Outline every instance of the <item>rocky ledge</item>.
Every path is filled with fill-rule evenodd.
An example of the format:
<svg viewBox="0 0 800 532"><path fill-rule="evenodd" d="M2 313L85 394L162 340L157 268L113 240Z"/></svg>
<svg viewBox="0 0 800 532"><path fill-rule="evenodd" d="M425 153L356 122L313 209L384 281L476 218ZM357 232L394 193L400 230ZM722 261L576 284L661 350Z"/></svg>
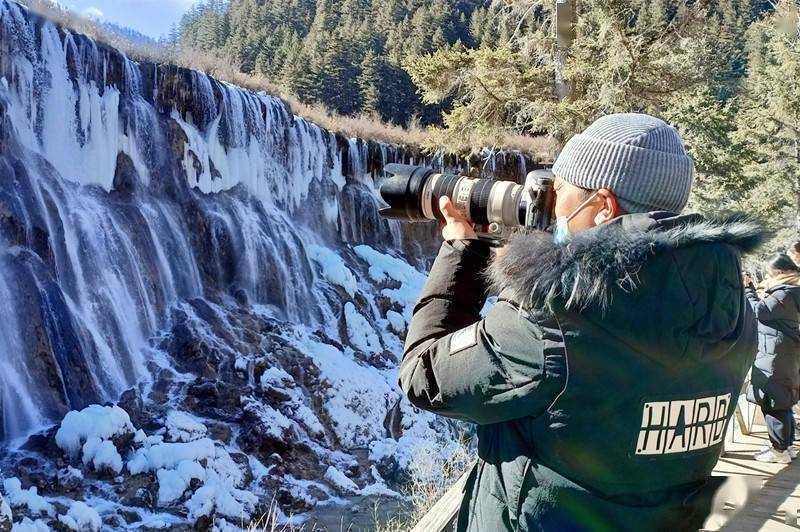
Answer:
<svg viewBox="0 0 800 532"><path fill-rule="evenodd" d="M406 323L407 303L396 294L411 293L424 276L412 268L363 245L355 250L375 291L387 294L372 301L345 280L332 285L327 296L335 300L352 292L339 320L338 337L347 339L344 344L332 339L333 331L313 330L271 318L270 309L227 298L190 300L174 308L171 328L153 339L149 371L153 379L123 393L117 402L70 412L60 424L30 437L3 459L5 506L0 505L0 530L11 530L11 514L17 531L25 524L31 530L167 529L237 530L258 519L300 523L312 517L314 509L339 504L344 512L352 498L375 496L401 498L397 490L424 447L426 457L446 457L456 444L452 425L414 408L398 393L395 374ZM377 314L390 317L382 333L358 318L373 313L369 306L377 304ZM320 259L320 274L334 279L324 259Z"/></svg>

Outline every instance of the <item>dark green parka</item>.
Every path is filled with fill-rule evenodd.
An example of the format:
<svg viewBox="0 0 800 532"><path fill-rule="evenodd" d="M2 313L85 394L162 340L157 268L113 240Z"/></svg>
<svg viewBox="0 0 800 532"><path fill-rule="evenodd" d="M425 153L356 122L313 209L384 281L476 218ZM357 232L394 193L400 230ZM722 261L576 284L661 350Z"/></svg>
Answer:
<svg viewBox="0 0 800 532"><path fill-rule="evenodd" d="M479 273L488 266L489 249L479 241L458 241L443 244L411 321L399 381L413 404L436 413L477 423L479 461L468 477L457 529L486 532L508 530L690 530L703 525L715 485L709 480L746 373L754 359L757 327L740 280L740 253L754 248L761 239L760 229L744 221L710 222L698 216L627 215L576 235L566 247L555 246L549 234L537 232L515 238L490 268L491 290L500 295L483 320L479 314L490 288Z"/></svg>

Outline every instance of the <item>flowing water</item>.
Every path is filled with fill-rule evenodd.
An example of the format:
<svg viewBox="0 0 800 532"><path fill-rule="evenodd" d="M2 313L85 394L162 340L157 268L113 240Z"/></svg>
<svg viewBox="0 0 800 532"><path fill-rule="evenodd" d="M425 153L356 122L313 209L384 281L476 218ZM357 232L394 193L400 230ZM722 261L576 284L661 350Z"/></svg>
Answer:
<svg viewBox="0 0 800 532"><path fill-rule="evenodd" d="M432 250L407 235L432 235L430 228L410 230L378 217L376 193L383 164L393 161L445 164L442 160L423 161L415 152L394 146L340 137L292 115L283 102L267 94L249 92L199 73L166 65L133 62L118 51L44 21L9 0L0 0L0 373L0 440L13 438L60 418L65 412L97 401L112 400L134 383L153 378L148 369L153 337L169 326L171 310L180 302L199 297L220 302L235 297L266 306L279 319L314 326L341 314L321 292L305 249L310 243L334 247L364 243L406 256L412 263L423 264ZM524 175L525 159L510 162Z"/></svg>

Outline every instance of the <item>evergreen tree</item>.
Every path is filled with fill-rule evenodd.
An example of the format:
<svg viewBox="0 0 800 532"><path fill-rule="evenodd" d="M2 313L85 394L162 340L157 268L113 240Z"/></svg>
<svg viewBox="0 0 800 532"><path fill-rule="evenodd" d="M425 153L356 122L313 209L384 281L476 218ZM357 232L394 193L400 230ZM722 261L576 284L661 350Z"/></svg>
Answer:
<svg viewBox="0 0 800 532"><path fill-rule="evenodd" d="M365 54L360 66L360 73L358 79L361 101L361 110L366 113L376 115L380 115L380 86L381 80L379 75L380 69L380 64L377 56L371 48Z"/></svg>
<svg viewBox="0 0 800 532"><path fill-rule="evenodd" d="M227 57L244 72L265 75L306 102L322 102L340 113L349 114L365 111L376 111L394 121L405 123L413 116L423 116L434 122L439 120L439 107L423 105L409 76L402 68L403 61L412 54L427 53L457 42L474 43L468 23L474 11L489 0L270 0L203 0L190 10L181 22L181 44ZM372 51L374 61L364 74L363 64L368 51ZM376 72L389 78L379 82L366 80ZM378 85L390 87L387 91L377 91Z"/></svg>
<svg viewBox="0 0 800 532"><path fill-rule="evenodd" d="M472 31L493 32L497 37L494 45L465 50L445 49L405 61L405 66L422 92L424 103L433 104L454 96L453 109L444 115L444 127L432 141L454 147L477 146L488 138L500 142L509 129L524 133L547 133L563 141L602 114L624 111L650 112L659 115L679 96L704 92L720 72L717 62L719 26L710 27L707 21L719 10L696 3L634 0L581 0L578 4L575 39L570 49L564 74L573 89L569 98L560 100L555 93L553 13L549 8L536 12L530 2L515 3L501 15L490 29L478 14L473 18Z"/></svg>
<svg viewBox="0 0 800 532"><path fill-rule="evenodd" d="M699 171L692 205L710 213L736 209L760 213L782 228L789 212L794 232L800 225L800 66L796 3L788 0L577 0L575 38L562 71L572 90L568 98L558 99L555 89L553 1L526 0L202 0L193 6L165 40L166 45L194 48L225 57L245 71L262 74L306 102L321 102L341 114L373 113L388 121L404 125L415 119L437 126L432 132L431 148L476 149L487 144L502 144L509 132L530 135L549 134L562 141L604 113L641 110L663 117L680 128Z"/></svg>
<svg viewBox="0 0 800 532"><path fill-rule="evenodd" d="M791 227L797 237L800 233L800 19L798 15L798 6L789 0L780 0L775 13L751 25L748 34L748 64L737 121L737 139L744 144L755 154L754 159L743 170L747 185L751 186L746 204L748 211L759 213L766 219L772 219L777 227ZM781 212L792 212L791 218L774 215Z"/></svg>

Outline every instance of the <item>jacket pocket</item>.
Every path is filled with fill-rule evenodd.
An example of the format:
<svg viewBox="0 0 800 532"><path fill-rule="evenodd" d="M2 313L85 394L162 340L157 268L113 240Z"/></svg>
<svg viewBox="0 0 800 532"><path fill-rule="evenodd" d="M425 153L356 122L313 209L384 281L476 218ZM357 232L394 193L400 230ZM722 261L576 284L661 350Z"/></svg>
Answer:
<svg viewBox="0 0 800 532"><path fill-rule="evenodd" d="M519 486L516 491L513 509L515 520L515 530L520 530L520 526L524 522L522 514L522 507L527 497L531 487L531 485L528 479L530 472L532 461L529 457L525 462L521 473Z"/></svg>

